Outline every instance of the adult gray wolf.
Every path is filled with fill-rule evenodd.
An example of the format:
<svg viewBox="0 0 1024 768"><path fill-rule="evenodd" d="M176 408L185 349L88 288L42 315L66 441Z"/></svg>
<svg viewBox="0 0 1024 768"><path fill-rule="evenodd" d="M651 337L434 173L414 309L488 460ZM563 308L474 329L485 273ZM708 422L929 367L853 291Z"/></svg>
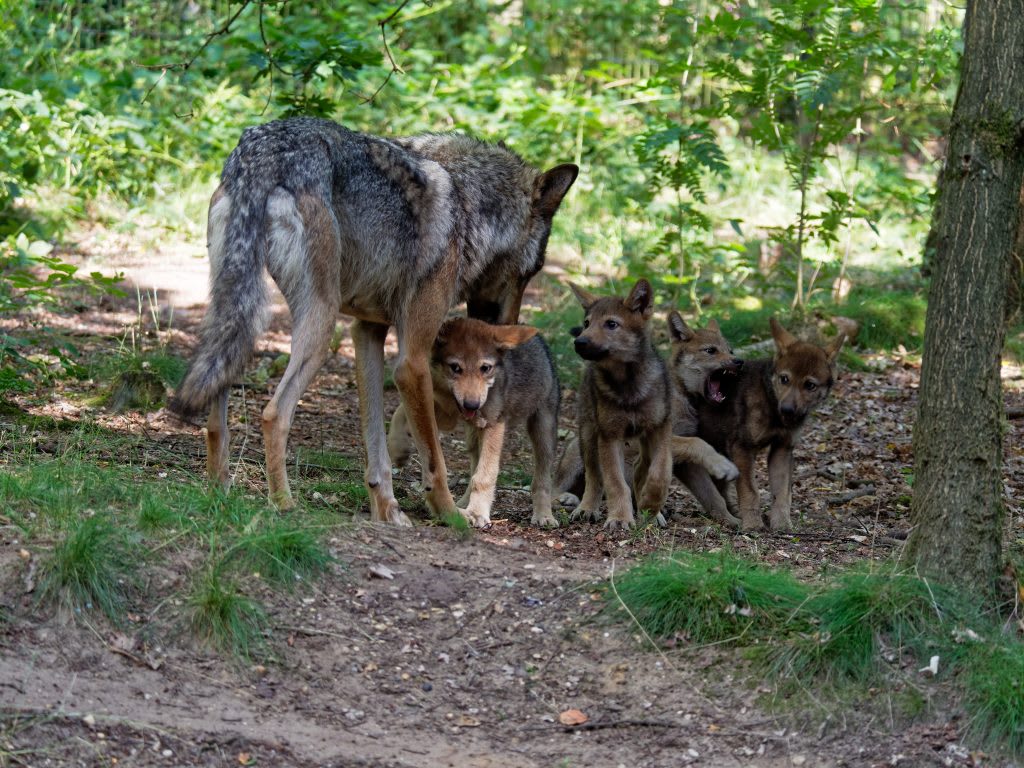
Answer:
<svg viewBox="0 0 1024 768"><path fill-rule="evenodd" d="M695 401L699 422L698 434L717 450L730 458L739 470L736 489L742 528L750 530L763 528L759 497L755 481L754 466L757 454L768 448L768 476L773 499L769 519L771 530L787 530L791 528L791 494L793 467L793 447L809 414L828 397L837 376L837 359L846 337L841 333L823 347L797 339L773 317L770 323L776 349L772 360L747 361L730 385L733 392L720 403L708 400Z"/></svg>
<svg viewBox="0 0 1024 768"><path fill-rule="evenodd" d="M671 382L664 362L653 346L649 327L653 309L653 289L648 281L640 278L626 297L599 297L574 284L569 284L585 312L583 327L574 342L576 352L586 361L578 395L578 434L584 467L585 481L583 496L571 517L597 520L603 493L607 494L608 505L607 528L629 528L635 525L630 486L624 474L624 441L634 438L640 450L633 477L639 508L655 512L659 523L666 524L660 511L666 499L672 471L670 443L672 424Z"/></svg>
<svg viewBox="0 0 1024 768"><path fill-rule="evenodd" d="M283 377L262 416L270 499L281 509L293 506L286 473L286 443L296 404L327 357L330 339L339 311L352 316L362 430L367 456L366 480L373 520L409 525L393 494L383 412L384 342L389 325L397 329L399 354L394 377L409 417L414 439L427 464L426 503L436 516L455 512L435 421L429 364L433 341L450 307L466 299L470 313L487 320L516 323L525 285L541 269L553 217L579 170L567 163L542 174L502 145L490 145L460 134L429 134L391 139L356 133L328 120L295 117L247 129L227 161L209 209L208 240L211 268L211 294L197 352L171 406L186 417L211 409L207 424L207 469L212 480L227 484L228 445L227 410L229 386L239 377L264 326L265 291L262 271L266 268L286 298L293 320L292 355Z"/></svg>
<svg viewBox="0 0 1024 768"><path fill-rule="evenodd" d="M494 325L470 318L455 318L444 323L435 342L431 367L436 419L440 429L451 432L462 422L470 458L470 478L465 494L458 503L459 510L475 527L489 526L506 430L525 424L534 452L534 469L531 489L533 501L532 523L544 527L558 527L551 510L552 470L557 448L558 411L560 396L559 384L548 346L533 327L522 325ZM397 465L404 465L413 450L404 407L400 405L392 418L388 438L388 451Z"/></svg>

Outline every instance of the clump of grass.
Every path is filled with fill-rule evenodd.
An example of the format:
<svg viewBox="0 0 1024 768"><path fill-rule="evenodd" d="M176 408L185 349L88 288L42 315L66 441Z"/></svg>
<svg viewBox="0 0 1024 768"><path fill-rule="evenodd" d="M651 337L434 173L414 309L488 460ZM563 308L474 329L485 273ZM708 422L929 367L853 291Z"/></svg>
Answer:
<svg viewBox="0 0 1024 768"><path fill-rule="evenodd" d="M965 705L970 717L969 730L982 744L1001 745L1018 755L1024 754L1024 643L1003 638L1001 642L977 642L972 645L965 660L966 672L964 676Z"/></svg>
<svg viewBox="0 0 1024 768"><path fill-rule="evenodd" d="M246 660L266 648L264 633L267 626L266 613L259 603L243 594L236 583L217 568L211 568L197 579L188 598L189 623L193 632L201 639L219 650L231 653Z"/></svg>
<svg viewBox="0 0 1024 768"><path fill-rule="evenodd" d="M185 360L162 349L141 353L131 349L124 349L119 353L102 361L93 374L102 381L110 381L109 387L98 399L98 403L109 407L116 411L133 410L153 410L163 405L166 395L166 389L176 387L184 375L187 365Z"/></svg>
<svg viewBox="0 0 1024 768"><path fill-rule="evenodd" d="M59 527L68 520L80 517L85 510L124 503L132 497L134 477L124 469L98 467L88 462L74 459L59 459L36 464L20 472L0 474L0 503L34 524Z"/></svg>
<svg viewBox="0 0 1024 768"><path fill-rule="evenodd" d="M808 595L808 589L797 581L786 571L770 570L728 553L716 553L652 557L627 572L615 582L608 598L621 600L621 605L614 603L609 607L618 612L624 606L649 635L656 637L683 636L695 643L719 642L750 634L772 634L798 611Z"/></svg>
<svg viewBox="0 0 1024 768"><path fill-rule="evenodd" d="M790 641L776 650L773 661L777 672L802 679L843 679L866 682L881 671L885 662L898 663L905 652L911 652L916 659L927 658L935 638L943 636L943 622L959 621L965 612L950 593L912 573L893 570L879 572L858 571L841 576L836 582L810 599L805 607L805 613L814 618L814 631L796 633Z"/></svg>
<svg viewBox="0 0 1024 768"><path fill-rule="evenodd" d="M452 530L459 539L469 539L472 535L473 529L467 518L458 512L453 512L442 515L440 522Z"/></svg>
<svg viewBox="0 0 1024 768"><path fill-rule="evenodd" d="M133 583L136 559L132 556L128 533L107 514L82 518L71 526L66 535L42 561L40 568L39 594L42 601L65 605L73 610L98 608L113 621L118 620L127 603L129 591Z"/></svg>
<svg viewBox="0 0 1024 768"><path fill-rule="evenodd" d="M332 557L324 548L310 529L298 527L286 520L275 520L251 532L244 533L224 556L243 568L279 585L292 586L298 581L324 572L332 561Z"/></svg>

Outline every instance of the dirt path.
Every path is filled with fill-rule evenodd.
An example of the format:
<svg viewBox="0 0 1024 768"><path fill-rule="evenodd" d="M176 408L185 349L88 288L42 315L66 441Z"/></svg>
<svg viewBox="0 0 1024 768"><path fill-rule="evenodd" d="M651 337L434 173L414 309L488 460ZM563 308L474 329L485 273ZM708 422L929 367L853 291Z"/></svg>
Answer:
<svg viewBox="0 0 1024 768"><path fill-rule="evenodd" d="M906 536L911 423L917 380L915 367L897 362L880 373L845 374L808 431L797 454L796 535L737 535L708 524L684 490L674 485L669 529L610 538L598 525L575 525L547 533L528 526L529 504L518 480L531 465L521 440L513 440L492 528L463 541L450 531L422 524L405 532L370 525L363 514L339 523L329 543L339 565L308 591L259 595L269 611L278 659L263 666L240 665L195 647L185 630L174 633L144 617L134 629L152 666L115 651L119 633L92 616L70 624L41 616L19 592L18 531L0 524L0 579L11 614L0 630L0 766L219 766L232 765L325 766L745 766L989 765L961 745L963 723L938 690L929 693L921 719L905 728L892 719L892 691L874 691L868 712L841 712L827 706L768 714L771 684L745 680L743 655L727 648L655 648L630 625L603 617L595 586L655 549L738 550L770 562L785 562L810 576L836 564L890 556ZM291 447L326 448L359 458L358 415L349 346L345 340L300 405ZM202 466L201 433L159 417L117 416L90 408L70 391L26 402L33 412L88 419L140 436L140 453L197 476ZM270 388L251 388L232 401L236 461L245 445L239 481L263 493L262 449L254 429ZM72 331L87 344L113 343L138 318L129 302L47 319ZM1006 485L1011 537L1024 537L1024 424L1015 420L1007 438ZM133 279L146 288L166 274L194 281L194 258L183 249L181 271L171 262L148 272L144 261ZM198 315L177 307L170 342L181 350L191 343ZM265 358L287 349L287 323L279 311L260 352ZM466 463L455 440L446 440L455 486L465 481ZM566 729L557 717L571 707L587 713L586 725ZM1010 378L1008 403L1024 404L1020 379ZM393 580L370 577L369 567L380 563L395 572ZM573 395L569 385L562 427L572 429ZM397 486L409 488L417 477L411 467L397 476Z"/></svg>

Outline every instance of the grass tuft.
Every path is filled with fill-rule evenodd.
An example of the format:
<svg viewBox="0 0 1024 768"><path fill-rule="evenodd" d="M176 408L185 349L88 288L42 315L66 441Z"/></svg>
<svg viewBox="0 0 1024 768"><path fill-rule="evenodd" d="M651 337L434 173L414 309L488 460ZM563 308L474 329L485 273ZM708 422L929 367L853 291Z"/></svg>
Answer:
<svg viewBox="0 0 1024 768"><path fill-rule="evenodd" d="M244 533L226 555L243 568L279 585L293 586L296 582L324 572L333 560L310 529L297 527L287 520L275 520L252 532Z"/></svg>
<svg viewBox="0 0 1024 768"><path fill-rule="evenodd" d="M48 556L43 559L40 570L39 593L42 601L65 605L75 611L98 608L113 621L117 622L127 603L129 590L133 584L137 558L133 555L126 531L107 515L96 515L78 520Z"/></svg>
<svg viewBox="0 0 1024 768"><path fill-rule="evenodd" d="M802 679L867 681L883 670L885 664L898 664L906 653L912 653L915 658L928 658L932 639L943 635L942 623L957 620L965 613L948 592L911 573L893 570L881 572L858 571L841 576L835 583L809 600L804 612L813 618L814 631L795 633L790 642L776 649L772 664L780 674Z"/></svg>
<svg viewBox="0 0 1024 768"><path fill-rule="evenodd" d="M627 572L616 582L614 591L608 595L613 599L616 593L623 605L611 605L612 611L627 608L649 635L656 637L682 636L694 643L722 642L748 634L771 634L798 610L807 597L809 591L787 572L770 570L728 553L712 553L650 558Z"/></svg>
<svg viewBox="0 0 1024 768"><path fill-rule="evenodd" d="M221 651L229 652L243 659L248 659L266 649L264 634L267 624L266 612L258 602L242 594L235 582L227 577L216 568L211 568L198 578L188 599L189 623L196 636Z"/></svg>
<svg viewBox="0 0 1024 768"><path fill-rule="evenodd" d="M982 744L1002 746L1017 755L1024 754L1024 644L1018 641L1005 639L1001 642L972 644L965 660L966 672L964 677L965 705L970 717L969 730Z"/></svg>

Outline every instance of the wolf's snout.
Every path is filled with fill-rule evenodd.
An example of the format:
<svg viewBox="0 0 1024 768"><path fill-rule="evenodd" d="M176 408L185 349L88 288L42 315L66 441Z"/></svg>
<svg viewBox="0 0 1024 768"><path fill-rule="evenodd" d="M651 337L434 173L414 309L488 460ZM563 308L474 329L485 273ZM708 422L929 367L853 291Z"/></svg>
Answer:
<svg viewBox="0 0 1024 768"><path fill-rule="evenodd" d="M462 407L465 411L474 412L479 410L482 404L479 400L475 399L465 399L462 404Z"/></svg>

